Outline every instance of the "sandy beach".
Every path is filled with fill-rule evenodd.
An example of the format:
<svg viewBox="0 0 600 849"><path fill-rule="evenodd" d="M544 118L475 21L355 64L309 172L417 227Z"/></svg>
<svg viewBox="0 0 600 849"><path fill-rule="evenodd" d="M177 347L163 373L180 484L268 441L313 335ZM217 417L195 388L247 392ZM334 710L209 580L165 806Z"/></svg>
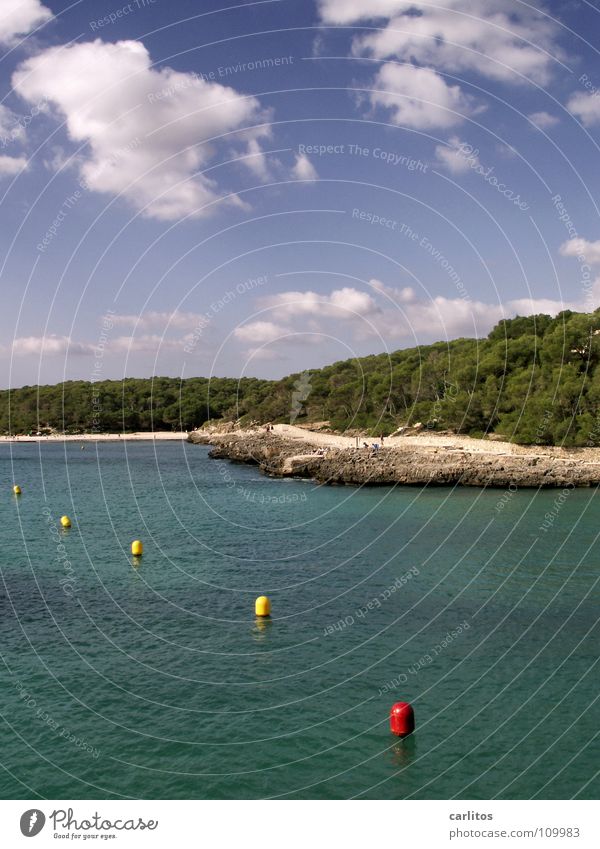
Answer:
<svg viewBox="0 0 600 849"><path fill-rule="evenodd" d="M134 432L132 433L106 433L71 435L62 435L58 434L47 436L28 435L14 436L0 436L0 443L53 442L77 442L81 443L94 442L129 441L164 441L187 440L188 432Z"/></svg>
<svg viewBox="0 0 600 849"><path fill-rule="evenodd" d="M567 449L553 446L523 446L499 440L480 439L458 434L452 435L443 435L425 431L415 435L385 437L383 447L387 449L430 448L464 451L470 454L503 455L526 457L548 456L555 457L567 457L575 455L585 457L591 461L600 461L600 448ZM273 433L289 441L296 441L322 448L333 448L346 449L356 447L356 437L352 437L312 431L308 428L276 423L273 427ZM359 447L365 442L370 446L372 443L381 444L381 439L368 436L358 436Z"/></svg>

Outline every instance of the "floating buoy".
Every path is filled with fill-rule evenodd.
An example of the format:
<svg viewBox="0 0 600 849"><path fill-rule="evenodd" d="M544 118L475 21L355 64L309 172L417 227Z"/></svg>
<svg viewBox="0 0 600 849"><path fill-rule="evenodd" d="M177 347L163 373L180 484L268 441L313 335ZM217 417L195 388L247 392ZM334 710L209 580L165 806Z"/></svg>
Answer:
<svg viewBox="0 0 600 849"><path fill-rule="evenodd" d="M256 616L261 617L266 617L270 616L271 608L269 597L261 596L256 599L255 606L255 610Z"/></svg>
<svg viewBox="0 0 600 849"><path fill-rule="evenodd" d="M60 520L61 526L64 528L71 528L71 522L70 518L66 515L63 515Z"/></svg>
<svg viewBox="0 0 600 849"><path fill-rule="evenodd" d="M134 540L131 545L131 551L132 555L137 556L141 556L143 553L143 543L139 540Z"/></svg>
<svg viewBox="0 0 600 849"><path fill-rule="evenodd" d="M14 485L13 488L13 493L16 495L21 495L21 493L22 491L20 486L18 485Z"/></svg>
<svg viewBox="0 0 600 849"><path fill-rule="evenodd" d="M415 729L415 721L413 708L408 702L397 702L392 707L390 711L390 732L399 737L405 737L411 734Z"/></svg>

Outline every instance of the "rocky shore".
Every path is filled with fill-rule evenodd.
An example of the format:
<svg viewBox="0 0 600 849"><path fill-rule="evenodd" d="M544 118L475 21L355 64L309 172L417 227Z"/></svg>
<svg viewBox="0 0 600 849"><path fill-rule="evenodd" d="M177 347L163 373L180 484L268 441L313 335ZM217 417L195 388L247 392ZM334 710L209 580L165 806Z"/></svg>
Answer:
<svg viewBox="0 0 600 849"><path fill-rule="evenodd" d="M264 429L225 432L193 431L188 438L189 442L211 445L210 457L255 465L268 476L309 478L325 484L340 485L457 485L506 488L512 485L520 487L588 487L600 484L600 452L596 449L572 449L519 447L509 443L493 442L457 437L450 439L435 436L386 439L381 447L356 447L355 440L345 437L327 437L297 428L281 425L268 432Z"/></svg>

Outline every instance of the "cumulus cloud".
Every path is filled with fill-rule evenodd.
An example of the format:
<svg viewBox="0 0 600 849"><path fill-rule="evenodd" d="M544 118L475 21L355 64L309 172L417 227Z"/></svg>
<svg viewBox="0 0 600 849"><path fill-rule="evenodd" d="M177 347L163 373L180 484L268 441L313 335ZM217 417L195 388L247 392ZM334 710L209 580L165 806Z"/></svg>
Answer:
<svg viewBox="0 0 600 849"><path fill-rule="evenodd" d="M578 92L571 96L567 104L568 110L574 115L581 120L584 126L588 127L600 123L600 98L594 93L588 93Z"/></svg>
<svg viewBox="0 0 600 849"><path fill-rule="evenodd" d="M12 176L19 173L27 167L27 159L24 157L13 157L2 155L0 155L0 177L5 176Z"/></svg>
<svg viewBox="0 0 600 849"><path fill-rule="evenodd" d="M247 143L246 156L243 160L244 166L249 169L253 175L264 181L271 179L271 172L268 159L262 149L259 138L250 138ZM278 160L274 160L274 164L278 164Z"/></svg>
<svg viewBox="0 0 600 849"><path fill-rule="evenodd" d="M114 325L119 326L135 327L144 330L155 328L174 328L184 330L192 330L202 322L207 320L205 315L192 312L173 311L172 312L149 311L138 315L132 314L117 314L111 315L111 320Z"/></svg>
<svg viewBox="0 0 600 849"><path fill-rule="evenodd" d="M540 111L529 114L528 118L538 127L541 129L548 129L560 123L559 118L545 111Z"/></svg>
<svg viewBox="0 0 600 849"><path fill-rule="evenodd" d="M249 125L258 124L267 117L256 97L243 96L233 89L188 73L180 73L170 68L154 69L147 49L140 41L122 41L112 44L98 39L92 42L50 48L27 60L14 73L12 83L17 93L29 102L38 102L45 98L64 118L70 139L84 146L80 165L81 175L87 186L94 191L122 195L136 208L157 219L170 220L190 214L195 216L207 213L207 207L222 196L215 180L198 172L213 159L219 138L227 135L228 145L237 140L244 145L269 133L267 129L248 130ZM230 195L229 202L242 205L238 198Z"/></svg>
<svg viewBox="0 0 600 849"><path fill-rule="evenodd" d="M271 342L284 335L290 332L288 329L271 321L253 321L236 328L233 335L239 340L256 345L258 345Z"/></svg>
<svg viewBox="0 0 600 849"><path fill-rule="evenodd" d="M113 353L157 353L164 350L179 349L183 346L185 340L178 339L166 338L158 334L143 334L135 336L120 336L108 341L105 349L108 354Z"/></svg>
<svg viewBox="0 0 600 849"><path fill-rule="evenodd" d="M381 330L389 335L392 327L396 322L399 334L414 333L417 337L422 336L449 339L464 335L484 336L502 319L523 315L546 314L555 315L564 310L588 311L590 306L583 301L567 301L555 299L529 297L491 304L466 297L450 298L439 296L428 298L419 297L412 288L395 289L375 280L371 280L369 285L387 296L388 307L384 312ZM600 302L600 280L593 289L593 297ZM390 320L395 311L396 317Z"/></svg>
<svg viewBox="0 0 600 849"><path fill-rule="evenodd" d="M385 296L384 305L380 319L375 322L375 329L385 338L391 340L415 337L420 338L452 338L465 335L474 336L484 336L501 318L506 317L505 308L500 304L494 305L461 297L449 298L444 296L426 297L419 297L411 286L398 289L375 279L370 281L371 286Z"/></svg>
<svg viewBox="0 0 600 849"><path fill-rule="evenodd" d="M9 349L15 356L42 355L47 356L58 355L63 355L68 352L73 355L91 355L93 352L93 345L72 340L69 336L48 335L46 336L32 336L15 338Z"/></svg>
<svg viewBox="0 0 600 849"><path fill-rule="evenodd" d="M318 180L318 174L308 157L304 154L297 154L295 164L292 170L292 175L294 179L302 181L314 181Z"/></svg>
<svg viewBox="0 0 600 849"><path fill-rule="evenodd" d="M29 336L15 338L10 346L0 346L0 353L7 354L11 353L16 356L21 357L34 355L43 357L60 355L81 356L95 356L98 349L98 342L77 341L66 335L49 334L44 336ZM140 353L155 354L164 350L180 350L186 342L186 337L179 338L165 337L159 334L142 333L138 335L123 335L107 339L101 346L104 355L131 353Z"/></svg>
<svg viewBox="0 0 600 849"><path fill-rule="evenodd" d="M581 311L589 310L589 303L530 297L494 303L471 299L464 293L455 297L418 295L412 287L394 287L372 278L369 282L370 293L349 288L322 295L309 291L286 292L260 299L261 307L269 309L274 320L284 322L285 326L268 321L255 322L247 326L248 332L235 332L238 338L256 345L276 342L280 348L299 334L315 339L333 334L359 342L376 340L392 346L460 337L484 337L502 318L543 313L555 315L565 309ZM593 298L600 299L600 280L593 290Z"/></svg>
<svg viewBox="0 0 600 849"><path fill-rule="evenodd" d="M513 0L505 0L500 4L495 0L439 0L435 3L400 0L372 0L368 4L355 0L320 0L319 7L322 21L334 24L356 24L383 20L384 24L377 31L356 37L353 52L383 59L395 58L453 72L475 71L485 77L517 83L521 74L543 84L548 82L553 58L561 55L555 43L559 27L539 8Z"/></svg>
<svg viewBox="0 0 600 849"><path fill-rule="evenodd" d="M481 163L475 152L472 152L472 147L461 141L457 136L452 136L446 145L438 145L435 149L436 163L454 175L458 175L466 173Z"/></svg>
<svg viewBox="0 0 600 849"><path fill-rule="evenodd" d="M588 311L590 306L586 307L583 302L568 301L544 298L537 298L529 297L529 298L510 300L506 305L507 317L518 315L548 314L553 316L564 310L583 311Z"/></svg>
<svg viewBox="0 0 600 849"><path fill-rule="evenodd" d="M373 315L379 309L371 294L350 287L335 290L326 296L312 291L291 291L265 297L260 299L261 307L272 310L276 317L282 319L288 319L311 316L331 317L342 320L351 320L359 316Z"/></svg>
<svg viewBox="0 0 600 849"><path fill-rule="evenodd" d="M584 261L591 265L596 265L600 266L600 240L592 242L582 238L573 238L562 244L560 250L561 255L568 257L582 257Z"/></svg>
<svg viewBox="0 0 600 849"><path fill-rule="evenodd" d="M320 17L325 23L337 25L369 25L371 31L353 38L353 55L400 62L406 65L384 64L370 86L385 91L369 95L371 103L390 108L395 124L424 130L454 126L464 117L478 111L472 98L466 96L460 86L446 81L442 74L474 72L484 77L514 84L528 78L539 84L547 84L551 75L552 61L563 56L556 42L559 26L540 8L514 0L505 0L500 4L495 0L438 0L434 3L411 0L372 0L368 4L356 0L319 0Z"/></svg>
<svg viewBox="0 0 600 849"><path fill-rule="evenodd" d="M3 142L6 141L7 143L16 141L21 142L25 140L25 131L23 126L19 121L19 116L4 104L0 104L0 134Z"/></svg>
<svg viewBox="0 0 600 849"><path fill-rule="evenodd" d="M38 0L2 0L0 11L0 43L7 45L12 45L39 26L52 18L52 12Z"/></svg>
<svg viewBox="0 0 600 849"><path fill-rule="evenodd" d="M404 287L400 289L387 287L383 282L374 278L369 281L369 286L377 291L392 297L393 302L401 304L414 302L418 298L413 287Z"/></svg>
<svg viewBox="0 0 600 849"><path fill-rule="evenodd" d="M430 68L419 68L409 65L398 65L387 63L378 72L372 85L376 89L370 96L372 104L390 109L392 121L398 125L419 129L443 128L452 126L460 122L473 111L472 101L464 95L458 85L449 85L440 75Z"/></svg>

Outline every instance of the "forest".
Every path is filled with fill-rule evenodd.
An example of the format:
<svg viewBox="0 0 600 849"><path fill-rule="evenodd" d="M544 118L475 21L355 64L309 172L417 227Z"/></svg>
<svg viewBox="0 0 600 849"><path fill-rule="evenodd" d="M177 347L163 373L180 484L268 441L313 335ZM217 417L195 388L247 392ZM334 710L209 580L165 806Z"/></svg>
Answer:
<svg viewBox="0 0 600 849"><path fill-rule="evenodd" d="M69 434L146 431L188 431L205 423L208 419L239 418L247 412L242 402L246 397L258 406L265 398L272 382L246 378L240 380L225 378L195 378L181 379L165 377L94 381L69 381L55 385L39 386L26 386L16 389L0 391L0 432L7 434L48 434L56 431Z"/></svg>
<svg viewBox="0 0 600 849"><path fill-rule="evenodd" d="M562 312L555 317L540 315L503 320L483 339L464 338L338 362L323 368L305 370L276 381L247 378L191 378L183 380L163 377L97 382L72 381L52 386L36 386L0 391L0 432L13 434L57 431L69 433L151 430L190 430L210 421L239 420L242 424L276 422L303 424L319 423L334 430L388 435L399 428L419 426L434 431L453 431L480 437L496 435L523 444L594 447L600 440L600 309L592 313Z"/></svg>

